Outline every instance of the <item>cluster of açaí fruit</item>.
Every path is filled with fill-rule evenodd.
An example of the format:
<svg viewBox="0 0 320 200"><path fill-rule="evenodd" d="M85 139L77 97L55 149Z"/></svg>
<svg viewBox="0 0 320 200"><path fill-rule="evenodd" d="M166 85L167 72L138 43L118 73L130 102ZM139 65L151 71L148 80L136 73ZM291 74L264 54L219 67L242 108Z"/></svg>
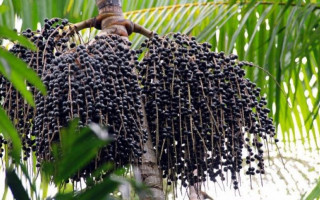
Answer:
<svg viewBox="0 0 320 200"><path fill-rule="evenodd" d="M78 44L72 41L65 28L68 24L67 20L52 19L46 20L42 30L34 32L29 29L23 32L37 47L37 51L33 52L17 44L10 51L22 59L37 72L47 87L48 95L44 97L30 85L30 90L34 94L36 105L35 109L28 105L21 96L4 77L0 77L0 96L3 102L2 104L22 136L25 159L29 157L31 152L35 151L39 163L53 159L49 148L60 140L59 132L70 120L78 118L80 128L93 122L107 126L115 141L110 145L103 148L97 158L72 179L76 181L87 176L104 162L113 160L118 167L131 163L140 164L143 151L143 144L147 139L149 131L163 176L168 179L168 184L180 180L184 186L204 181L209 177L212 181L225 180L229 174L236 190L238 186L238 174L243 166L244 156L247 166L246 175L264 174L264 143L275 137L275 128L272 121L268 116L269 111L266 107L266 99L260 95L260 88L245 77L245 70L241 67L253 64L237 60L237 55L226 55L222 52L218 53L211 51L211 45L207 43L198 43L195 38L180 34L174 34L161 37L156 34L142 43L140 48L135 50L130 47L131 43L116 35L96 37L94 42L88 45ZM143 104L145 107L148 129L143 126ZM139 61L138 56L144 57ZM243 155L245 149L247 155Z"/></svg>

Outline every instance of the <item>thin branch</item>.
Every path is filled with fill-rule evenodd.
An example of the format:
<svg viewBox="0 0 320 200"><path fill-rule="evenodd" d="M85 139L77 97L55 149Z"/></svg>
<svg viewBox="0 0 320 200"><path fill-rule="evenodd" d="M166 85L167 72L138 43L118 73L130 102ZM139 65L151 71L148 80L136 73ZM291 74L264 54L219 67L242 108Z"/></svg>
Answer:
<svg viewBox="0 0 320 200"><path fill-rule="evenodd" d="M101 21L104 19L109 17L120 16L120 15L108 13L104 13L106 14L100 14L97 16L93 18L73 24L74 28L75 27L74 31L78 31L82 30L86 28L90 28L93 27L97 29L101 30Z"/></svg>
<svg viewBox="0 0 320 200"><path fill-rule="evenodd" d="M87 28L95 27L96 25L96 18L92 18L81 22L79 22L75 24L73 24L74 28L74 32L75 30L76 32L81 30Z"/></svg>
<svg viewBox="0 0 320 200"><path fill-rule="evenodd" d="M135 23L134 24L133 32L141 34L149 38L150 38L152 37L154 33L151 31L142 26L139 25Z"/></svg>

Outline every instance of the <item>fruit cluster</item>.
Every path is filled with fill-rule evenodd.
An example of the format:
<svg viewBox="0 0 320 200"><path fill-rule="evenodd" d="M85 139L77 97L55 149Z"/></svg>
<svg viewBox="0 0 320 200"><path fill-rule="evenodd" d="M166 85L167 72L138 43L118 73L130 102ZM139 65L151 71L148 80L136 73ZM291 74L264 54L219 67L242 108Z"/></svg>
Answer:
<svg viewBox="0 0 320 200"><path fill-rule="evenodd" d="M263 148L268 139L275 137L275 130L272 119L268 117L269 109L265 107L266 103L265 98L260 96L260 88L244 77L246 71L241 67L252 64L245 62L239 62L236 55L226 55L222 52L218 53L210 51L211 45L207 43L199 44L195 38L180 34L173 34L173 36L160 37L156 35L151 39L145 41L142 45L146 52L138 67L142 78L141 83L144 87L143 92L150 132L153 138L153 142L164 177L168 178L169 184L180 179L185 186L204 181L209 177L214 182L219 176L223 181L228 173L234 184L234 189L238 188L238 175L243 165L243 151L245 147L247 153L245 161L248 167L246 174L251 175L265 173L264 167Z"/></svg>
<svg viewBox="0 0 320 200"><path fill-rule="evenodd" d="M141 110L140 95L141 88L138 84L138 77L134 70L135 66L139 63L136 51L130 49L131 43L115 35L104 37L95 37L96 41L90 45L76 45L65 31L69 23L65 20L52 19L46 20L43 30L34 33L29 29L22 34L27 37L37 46L38 52L32 52L19 45L14 46L11 51L28 63L29 67L35 70L42 79L47 88L48 95L44 96L39 92L35 91L31 85L30 89L35 96L36 110L26 104L20 94L12 88L11 84L2 77L0 82L1 88L1 97L4 101L3 106L21 134L23 142L23 147L25 154L24 159L27 160L30 155L31 150L36 152L38 162L37 167L41 163L52 159L51 149L52 145L59 142L60 138L59 133L61 128L66 126L73 119L78 118L80 128L94 122L108 127L109 133L116 140L112 144L102 149L96 159L74 178L76 181L88 174L107 161L114 161L117 167L123 166L132 163L140 163L143 150L143 143L146 139L146 131L141 128L143 115Z"/></svg>
<svg viewBox="0 0 320 200"><path fill-rule="evenodd" d="M94 122L108 127L115 140L112 144L102 149L97 158L73 179L77 181L88 175L102 163L108 161L114 161L117 166L123 166L130 163L139 165L143 151L143 143L147 140L149 132L158 159L158 163L169 185L180 180L184 187L209 179L215 182L219 177L222 181L229 177L232 181L234 189L238 188L239 174L245 162L247 175L264 174L264 155L266 143L274 141L275 131L272 120L268 115L270 111L266 106L266 99L260 95L260 88L245 77L244 66L252 66L252 64L244 61L238 61L236 55L226 55L222 52L218 53L210 51L211 45L207 43L198 43L195 38L180 34L175 34L162 37L157 35L145 41L137 51L130 48L131 43L116 35L96 37L94 42L86 45L76 43L78 38L69 35L66 30L69 25L67 20L52 19L45 21L44 29L34 32L29 29L23 32L37 47L37 51L33 52L17 44L10 51L22 59L37 72L47 87L48 95L44 97L30 85L29 89L35 96L36 110L28 105L22 97L4 77L0 77L0 101L21 134L25 161L34 150L39 163L52 159L51 146L60 141L60 129L68 124L70 120L78 118L80 128ZM143 122L146 117L148 128L144 127ZM144 118L142 105L145 106L146 115ZM139 61L138 56L144 57Z"/></svg>

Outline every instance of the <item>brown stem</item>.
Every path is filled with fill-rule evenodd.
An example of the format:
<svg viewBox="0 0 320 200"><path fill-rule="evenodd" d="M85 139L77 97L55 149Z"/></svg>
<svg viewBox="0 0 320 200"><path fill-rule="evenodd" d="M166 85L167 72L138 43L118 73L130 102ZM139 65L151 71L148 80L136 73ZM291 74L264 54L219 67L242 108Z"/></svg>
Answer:
<svg viewBox="0 0 320 200"><path fill-rule="evenodd" d="M101 29L102 31L98 34L101 35L116 34L124 37L128 37L132 31L130 30L131 24L129 20L125 20L123 14L121 4L121 0L96 0L96 4L98 8L99 14L100 15L107 15L101 19Z"/></svg>
<svg viewBox="0 0 320 200"><path fill-rule="evenodd" d="M75 32L76 30L76 32L86 28L95 27L95 20L96 22L95 18L93 18L86 20L75 24L73 25L74 29Z"/></svg>
<svg viewBox="0 0 320 200"><path fill-rule="evenodd" d="M135 23L134 24L133 32L141 34L149 38L150 38L152 37L154 33L151 31Z"/></svg>
<svg viewBox="0 0 320 200"><path fill-rule="evenodd" d="M97 0L96 3L99 9L99 14L97 17L93 18L74 24L68 34L73 34L73 33L81 30L87 28L95 27L96 29L103 30L98 34L101 35L116 34L127 38L130 35L134 32L141 34L149 38L153 36L153 32L137 24L132 22L129 20L124 18L121 7L121 3L120 0Z"/></svg>
<svg viewBox="0 0 320 200"><path fill-rule="evenodd" d="M127 30L127 34L129 35L134 32L137 33L141 34L149 38L151 38L152 37L154 33L151 31L138 24L134 23L129 20L125 19L120 19L109 24L112 25L120 25L124 26ZM102 19L104 19L108 17L111 17L112 15L101 14L94 18L89 19L75 24L73 26L72 32L76 31L76 32L84 29L93 27L101 30L101 23Z"/></svg>

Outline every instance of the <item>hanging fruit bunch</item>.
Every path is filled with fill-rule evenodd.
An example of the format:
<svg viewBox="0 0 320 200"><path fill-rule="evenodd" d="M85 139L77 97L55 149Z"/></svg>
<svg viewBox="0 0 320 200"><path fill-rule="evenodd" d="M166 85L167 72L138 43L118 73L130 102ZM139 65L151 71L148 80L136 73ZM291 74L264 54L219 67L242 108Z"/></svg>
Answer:
<svg viewBox="0 0 320 200"><path fill-rule="evenodd" d="M101 0L96 2L100 13L98 17L73 25L66 20L56 19L46 19L42 29L34 32L29 29L21 33L37 45L37 51L33 52L17 44L10 51L25 61L42 79L47 88L48 96L43 96L30 85L29 89L34 95L36 105L35 109L25 103L23 98L4 77L0 77L0 97L3 106L21 134L25 161L35 151L39 167L42 162L52 160L51 148L53 144L58 144L60 140L60 129L74 119L79 119L79 128L94 122L109 127L109 131L115 140L111 145L104 147L94 160L74 177L69 177L74 181L79 181L81 177L91 176L91 172L107 161L114 161L117 167L133 164L142 167L147 165L155 167L153 173L167 179L169 185L177 185L178 181L186 187L209 179L214 182L231 178L234 189L238 189L239 175L245 164L245 173L250 176L265 174L264 157L266 144L275 141L275 129L271 118L267 116L270 111L266 106L266 99L260 95L260 88L245 77L244 67L253 65L244 61L239 61L236 55L227 55L222 52L212 52L210 44L197 42L196 38L177 33L164 36L159 36L123 18L120 1L109 2ZM88 44L82 44L76 32L87 27L95 27L103 30ZM137 50L133 50L127 38L132 32L140 33L148 37ZM146 170L142 170L143 180L147 179ZM0 138L0 146L7 142ZM139 61L138 56L144 57Z"/></svg>
<svg viewBox="0 0 320 200"><path fill-rule="evenodd" d="M236 55L226 55L222 52L218 53L210 51L211 45L207 43L199 44L194 37L173 33L173 37L161 37L157 35L145 41L142 45L146 52L138 67L142 79L140 83L144 86L142 91L146 107L147 117L153 144L156 149L156 154L163 173L163 177L167 178L169 184L180 179L185 186L204 181L209 177L211 181L217 181L218 176L222 181L229 175L234 185L234 189L238 189L238 175L243 165L243 157L246 156L246 163L249 167L245 170L247 175L265 174L263 152L263 143L275 136L275 129L272 123L272 119L268 117L269 109L265 107L267 102L264 97L260 97L260 88L244 77L246 71L241 68L251 63L238 61ZM247 155L242 154L246 148ZM197 175L193 174L197 169Z"/></svg>
<svg viewBox="0 0 320 200"><path fill-rule="evenodd" d="M39 92L30 87L35 96L36 110L25 103L22 97L5 78L1 76L1 97L4 101L3 107L8 110L8 114L15 123L16 127L22 135L23 145L25 155L23 159L27 160L31 151L35 151L38 159L38 166L44 161L52 160L51 147L60 140L59 132L61 128L66 126L73 119L78 119L80 128L93 122L109 127L109 133L115 138L116 142L103 149L94 161L74 179L78 180L88 174L107 161L115 161L116 166L121 167L130 163L141 163L143 142L146 132L141 125L143 115L141 111L140 96L141 89L138 83L138 77L134 72L134 67L139 64L136 51L130 49L131 43L117 35L96 37L96 41L91 45L75 45L65 30L68 20L51 19L46 21L42 31L33 32L29 29L22 33L38 46L38 52L32 52L19 45L15 45L10 51L19 56L35 70L42 79L47 88L48 95L44 96Z"/></svg>

